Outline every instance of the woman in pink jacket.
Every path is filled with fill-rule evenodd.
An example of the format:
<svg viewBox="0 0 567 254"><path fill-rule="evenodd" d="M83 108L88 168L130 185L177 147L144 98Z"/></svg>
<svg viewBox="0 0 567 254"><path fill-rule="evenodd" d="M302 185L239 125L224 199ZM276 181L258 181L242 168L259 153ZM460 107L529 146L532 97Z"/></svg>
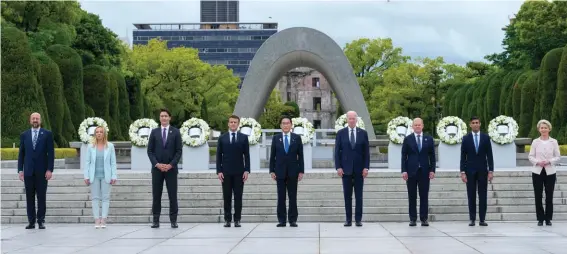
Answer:
<svg viewBox="0 0 567 254"><path fill-rule="evenodd" d="M537 125L537 128L541 136L533 141L530 149L529 158L530 162L535 166L532 169L532 179L535 196L536 211L538 223L538 226L543 226L543 221L545 220L547 226L552 226L551 222L553 214L553 194L556 181L556 170L554 166L560 159L559 146L557 140L550 137L549 134L552 128L551 123L546 120L540 120ZM545 188L545 199L546 207L544 212L542 201L542 192Z"/></svg>

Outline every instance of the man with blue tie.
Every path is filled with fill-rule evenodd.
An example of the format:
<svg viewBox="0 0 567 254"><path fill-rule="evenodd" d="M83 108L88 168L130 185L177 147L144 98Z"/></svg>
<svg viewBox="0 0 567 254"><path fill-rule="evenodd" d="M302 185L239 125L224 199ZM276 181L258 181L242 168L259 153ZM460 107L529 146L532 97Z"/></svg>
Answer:
<svg viewBox="0 0 567 254"><path fill-rule="evenodd" d="M240 223L241 217L243 189L244 184L248 178L250 171L250 166L249 145L248 136L237 131L240 119L238 116L233 115L229 117L229 132L219 136L216 154L217 175L222 184L224 204L224 215L225 223L224 227L230 227L232 218L232 196L234 192L234 227L241 227Z"/></svg>
<svg viewBox="0 0 567 254"><path fill-rule="evenodd" d="M472 117L469 125L473 131L464 137L461 146L460 170L462 182L466 183L468 200L469 215L470 221L469 226L475 226L476 212L476 192L478 186L479 204L479 214L480 226L487 226L485 219L487 208L487 189L488 181L492 181L494 168L492 149L490 139L488 135L480 132L481 123L478 117Z"/></svg>
<svg viewBox="0 0 567 254"><path fill-rule="evenodd" d="M420 206L420 215L421 226L429 226L428 219L428 196L430 184L430 180L434 179L436 166L435 151L435 146L433 138L431 136L423 134L423 119L417 118L413 120L412 128L414 132L405 138L402 145L402 160L401 165L402 177L406 182L408 191L410 226L416 226L417 214L417 194L419 188Z"/></svg>
<svg viewBox="0 0 567 254"><path fill-rule="evenodd" d="M52 132L48 130L41 128L41 117L39 113L32 113L30 119L31 129L24 132L20 135L20 140L18 160L18 167L19 179L25 183L27 214L29 224L24 228L29 229L34 229L36 220L40 229L45 229L44 225L46 210L46 193L48 182L51 178L54 167L54 144ZM37 195L38 204L37 215L35 208L35 197Z"/></svg>
<svg viewBox="0 0 567 254"><path fill-rule="evenodd" d="M357 112L350 111L346 114L348 126L338 131L336 136L334 156L336 169L338 174L342 179L344 199L345 203L346 220L344 226L348 227L352 226L352 193L354 188L356 202L355 207L355 222L358 227L362 227L363 199L363 189L364 179L368 174L370 159L368 135L366 131L360 128L356 127L357 119Z"/></svg>
<svg viewBox="0 0 567 254"><path fill-rule="evenodd" d="M278 222L277 227L286 227L286 189L289 199L289 209L287 216L291 227L297 227L298 210L297 207L297 193L298 181L302 180L304 173L303 145L301 141L301 136L291 132L292 123L290 117L285 116L280 119L280 126L283 132L273 136L272 141L271 148L269 169L272 179L277 182L277 212Z"/></svg>

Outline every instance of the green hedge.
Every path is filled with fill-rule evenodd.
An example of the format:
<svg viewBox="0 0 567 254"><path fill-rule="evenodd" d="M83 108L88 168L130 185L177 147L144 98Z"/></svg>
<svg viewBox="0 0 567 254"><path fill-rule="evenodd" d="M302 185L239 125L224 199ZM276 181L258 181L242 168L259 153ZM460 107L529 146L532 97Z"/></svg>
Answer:
<svg viewBox="0 0 567 254"><path fill-rule="evenodd" d="M535 99L537 95L536 93L538 88L538 79L539 73L536 71L530 71L527 78L522 86L521 99L521 108L520 121L518 122L519 128L519 136L522 137L535 136L530 134L532 127L532 120L534 113ZM535 129L535 127L532 128Z"/></svg>
<svg viewBox="0 0 567 254"><path fill-rule="evenodd" d="M118 78L114 75L112 75L112 70L107 72L108 77L109 91L109 121L108 119L110 131L109 140L124 140L121 129L120 124L119 99Z"/></svg>
<svg viewBox="0 0 567 254"><path fill-rule="evenodd" d="M84 68L84 86L85 102L89 107L93 109L95 116L102 118L109 124L109 128L112 132L112 126L110 126L111 122L109 112L110 83L107 71L102 67L102 66L96 65L91 65Z"/></svg>
<svg viewBox="0 0 567 254"><path fill-rule="evenodd" d="M128 94L129 101L130 107L130 116L133 121L137 120L145 117L144 111L144 107L142 93L141 82L138 78L130 76L126 76L125 79L126 86Z"/></svg>
<svg viewBox="0 0 567 254"><path fill-rule="evenodd" d="M539 118L535 121L536 125L540 119L544 119L551 120L552 109L555 100L557 84L557 80L559 65L563 52L563 48L557 48L548 52L543 59L540 71L539 84L538 88L539 94L538 102L536 109L540 111L537 115Z"/></svg>
<svg viewBox="0 0 567 254"><path fill-rule="evenodd" d="M512 115L514 119L518 122L519 122L521 114L521 103L522 91L522 87L527 78L529 77L531 72L522 72L516 81L512 90L512 97L513 95L512 102L512 109L513 113Z"/></svg>
<svg viewBox="0 0 567 254"><path fill-rule="evenodd" d="M119 92L119 96L118 100L120 119L119 119L122 136L127 140L128 138L128 134L129 126L133 121L130 116L130 108L129 97L124 77L122 75L120 72L115 69L111 71L111 75L117 80L117 84Z"/></svg>
<svg viewBox="0 0 567 254"><path fill-rule="evenodd" d="M77 149L71 148L55 148L55 158L57 159L70 158L76 157L78 156ZM1 160L17 160L18 158L19 148L1 148L0 151Z"/></svg>
<svg viewBox="0 0 567 254"><path fill-rule="evenodd" d="M554 104L553 104L551 120L553 125L557 127L554 128L558 141L563 144L567 144L567 47L565 47L562 54L560 63L557 75L557 86Z"/></svg>

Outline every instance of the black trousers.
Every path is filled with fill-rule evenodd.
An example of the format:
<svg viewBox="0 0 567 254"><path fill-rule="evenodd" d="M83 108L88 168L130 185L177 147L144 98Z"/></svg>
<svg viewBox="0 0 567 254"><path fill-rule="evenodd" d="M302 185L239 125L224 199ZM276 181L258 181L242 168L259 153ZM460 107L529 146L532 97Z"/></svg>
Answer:
<svg viewBox="0 0 567 254"><path fill-rule="evenodd" d="M353 187L355 194L355 221L359 223L362 219L363 209L363 191L364 179L361 173L356 173L354 171L352 175L343 175L342 179L343 187L343 191L345 204L346 220L348 222L352 222L352 201Z"/></svg>
<svg viewBox="0 0 567 254"><path fill-rule="evenodd" d="M223 196L224 202L224 218L226 222L231 222L232 216L232 197L234 192L234 221L241 221L242 202L244 182L243 181L243 175L241 174L239 175L224 175L224 179L222 183Z"/></svg>
<svg viewBox="0 0 567 254"><path fill-rule="evenodd" d="M286 179L277 179L277 215L279 223L286 223L286 215L287 215L289 222L296 222L298 217L297 200L297 193L298 181L297 177L294 178L286 177ZM289 198L289 210L286 214L286 190Z"/></svg>
<svg viewBox="0 0 567 254"><path fill-rule="evenodd" d="M420 206L420 220L424 221L428 219L428 196L430 184L429 173L425 174L420 167L415 175L410 177L406 182L407 186L409 203L409 216L411 221L417 221L417 198L418 190L419 188Z"/></svg>
<svg viewBox="0 0 567 254"><path fill-rule="evenodd" d="M177 221L178 209L177 190L178 186L177 171L173 169L167 172L163 172L156 170L152 170L152 191L153 199L152 210L153 218L154 222L159 222L159 218L161 213L161 199L163 191L163 184L165 180L169 199L169 211L170 221L175 222Z"/></svg>
<svg viewBox="0 0 567 254"><path fill-rule="evenodd" d="M45 177L45 173L34 172L32 176L24 176L24 180L26 195L27 211L28 223L34 223L36 222L41 223L45 222L46 206L46 194L48 183ZM35 202L35 198L37 194L38 208L36 214Z"/></svg>
<svg viewBox="0 0 567 254"><path fill-rule="evenodd" d="M482 172L466 173L467 179L466 188L467 186L467 191L469 214L469 219L473 222L476 218L476 193L478 189L479 209L479 221L485 221L486 214L487 208L487 196L488 176L488 172Z"/></svg>
<svg viewBox="0 0 567 254"><path fill-rule="evenodd" d="M547 175L544 167L539 175L532 172L532 180L534 189L536 210L537 219L539 222L546 221L551 221L553 216L553 197L554 189L556 181L556 174ZM545 199L546 207L544 212L542 201L542 193L545 189Z"/></svg>

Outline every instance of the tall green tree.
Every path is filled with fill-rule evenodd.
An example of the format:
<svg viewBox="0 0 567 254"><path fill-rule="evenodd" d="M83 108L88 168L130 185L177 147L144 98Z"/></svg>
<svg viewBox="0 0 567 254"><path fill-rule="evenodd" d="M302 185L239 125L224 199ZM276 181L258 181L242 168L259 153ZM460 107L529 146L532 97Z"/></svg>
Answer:
<svg viewBox="0 0 567 254"><path fill-rule="evenodd" d="M75 27L77 35L72 47L80 52L85 65L90 64L95 64L103 66L113 66L120 67L123 51L121 43L116 34L109 29L103 26L99 16L82 10L80 17L80 21ZM93 61L89 61L90 58Z"/></svg>
<svg viewBox="0 0 567 254"><path fill-rule="evenodd" d="M556 135L559 142L563 144L567 144L567 47L564 47L562 54L561 59L557 73L557 87L555 97L555 99L552 110L551 120L557 131L553 131Z"/></svg>
<svg viewBox="0 0 567 254"><path fill-rule="evenodd" d="M534 114L541 119L545 119L550 120L553 106L557 92L558 76L558 71L561 58L563 52L563 48L557 48L550 51L545 55L540 71L539 84L538 89L539 93L539 97L536 103L537 103L536 110L539 110L539 114Z"/></svg>
<svg viewBox="0 0 567 254"><path fill-rule="evenodd" d="M522 86L521 99L521 110L520 121L518 122L519 128L519 136L524 137L528 137L529 134L533 138L534 136L530 134L531 130L536 128L532 123L534 111L535 101L537 94L535 93L538 87L538 83L539 73L535 71L529 71L529 75Z"/></svg>
<svg viewBox="0 0 567 254"><path fill-rule="evenodd" d="M94 112L96 117L103 118L109 125L112 124L110 116L110 88L110 82L108 73L102 66L96 65L85 66L84 73L84 84L85 102ZM113 126L109 126L110 131L114 130ZM108 135L116 135L114 134L108 133Z"/></svg>

